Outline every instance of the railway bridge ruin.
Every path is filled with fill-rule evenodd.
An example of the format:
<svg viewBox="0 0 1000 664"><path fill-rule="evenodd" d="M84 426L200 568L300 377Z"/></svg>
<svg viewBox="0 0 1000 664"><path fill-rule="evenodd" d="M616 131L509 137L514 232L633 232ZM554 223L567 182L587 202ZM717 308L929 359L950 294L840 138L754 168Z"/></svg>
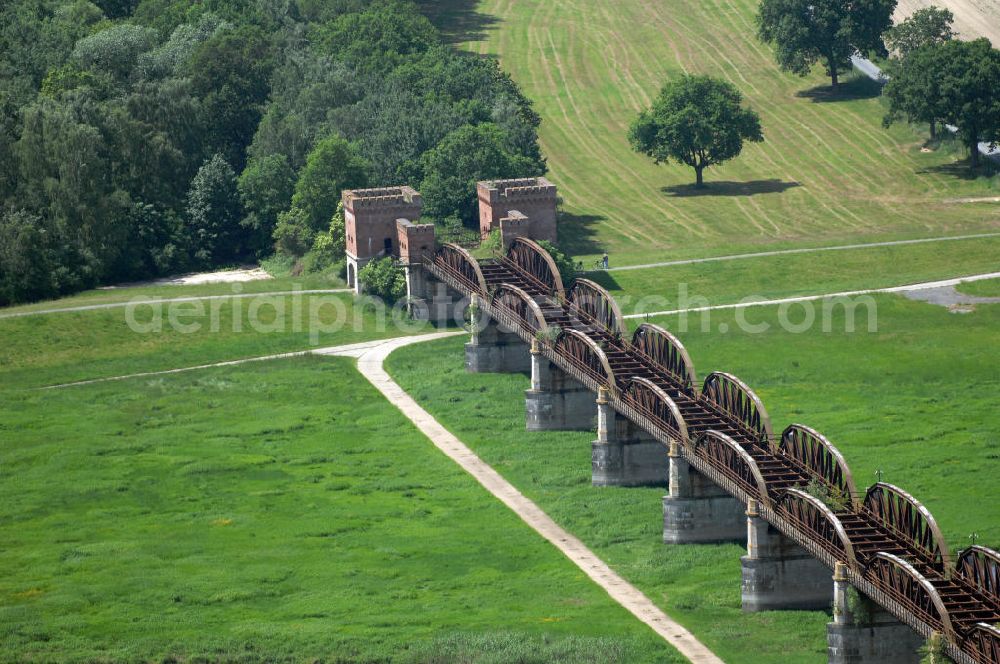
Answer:
<svg viewBox="0 0 1000 664"><path fill-rule="evenodd" d="M414 315L448 319L470 315L472 334L466 349L466 369L476 372L530 372L525 398L527 430L597 430L592 446L592 484L600 486L663 485L663 541L672 544L745 540L748 553L742 557L742 604L746 611L834 608L828 628L828 651L831 664L917 663L917 650L932 634L940 636L949 657L962 664L1000 664L1000 552L975 545L953 555L930 511L903 489L881 481L860 491L842 454L819 431L793 423L776 434L764 405L750 387L730 373L713 372L699 382L692 359L678 338L659 326L644 322L630 334L612 295L587 278L564 283L554 260L535 240L556 238L556 191L549 181L540 178L479 183L481 233L501 232L503 251L482 260L459 245L435 242L433 225L419 225L420 195L408 187L344 192L350 284L360 291L356 270L378 255L392 255L404 265ZM859 612L851 588L869 608Z"/></svg>

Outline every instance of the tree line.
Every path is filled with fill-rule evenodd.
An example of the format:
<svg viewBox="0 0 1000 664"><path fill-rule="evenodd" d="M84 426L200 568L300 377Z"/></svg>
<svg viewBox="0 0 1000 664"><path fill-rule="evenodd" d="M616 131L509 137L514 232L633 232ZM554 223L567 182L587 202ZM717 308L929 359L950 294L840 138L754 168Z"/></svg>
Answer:
<svg viewBox="0 0 1000 664"><path fill-rule="evenodd" d="M537 142L539 119L531 104L494 59L457 54L411 0L7 0L0 9L0 304L50 297L100 284L231 264L280 252L310 269L325 270L343 257L343 220L338 211L341 189L411 182L422 191L426 217L453 231L475 223L475 180L544 174L545 162Z"/></svg>

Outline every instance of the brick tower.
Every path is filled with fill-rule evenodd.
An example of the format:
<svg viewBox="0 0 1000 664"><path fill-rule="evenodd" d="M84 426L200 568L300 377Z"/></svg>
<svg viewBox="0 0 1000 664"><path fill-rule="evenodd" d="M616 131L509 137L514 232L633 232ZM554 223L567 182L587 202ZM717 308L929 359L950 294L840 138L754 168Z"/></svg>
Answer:
<svg viewBox="0 0 1000 664"><path fill-rule="evenodd" d="M418 219L421 213L422 201L420 194L409 186L371 189L345 190L342 195L344 205L348 284L360 294L361 288L357 278L358 271L374 258L387 255L400 257L400 230L396 221L402 219L411 222ZM414 253L407 242L407 254ZM411 234L420 227L408 230Z"/></svg>
<svg viewBox="0 0 1000 664"><path fill-rule="evenodd" d="M485 238L491 231L499 229L501 219L510 218L510 211L517 210L529 220L528 236L536 240L547 240L553 242L557 241L557 230L556 211L558 200L556 187L544 177L488 181L482 181L477 184L477 192L479 201L481 237Z"/></svg>

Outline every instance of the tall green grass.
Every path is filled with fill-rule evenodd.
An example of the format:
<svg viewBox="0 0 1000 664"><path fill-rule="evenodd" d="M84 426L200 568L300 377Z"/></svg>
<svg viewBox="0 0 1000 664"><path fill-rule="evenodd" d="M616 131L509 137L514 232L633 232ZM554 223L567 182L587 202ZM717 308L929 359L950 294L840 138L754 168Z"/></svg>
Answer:
<svg viewBox="0 0 1000 664"><path fill-rule="evenodd" d="M524 662L679 662L684 660L435 448L341 358L302 358L151 379L58 390L7 393L0 404L0 635L0 660L49 662L220 661L245 662L498 662L525 655Z"/></svg>

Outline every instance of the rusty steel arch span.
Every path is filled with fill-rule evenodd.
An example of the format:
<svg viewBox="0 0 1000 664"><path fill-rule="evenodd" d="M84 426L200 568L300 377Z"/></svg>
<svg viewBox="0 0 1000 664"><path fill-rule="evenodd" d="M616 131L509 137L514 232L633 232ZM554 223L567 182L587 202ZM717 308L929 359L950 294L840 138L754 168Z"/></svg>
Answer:
<svg viewBox="0 0 1000 664"><path fill-rule="evenodd" d="M880 591L886 593L895 601L905 607L908 611L952 640L956 637L949 612L934 586L915 567L905 560L891 553L879 552L868 564L865 571L865 578L876 584Z"/></svg>
<svg viewBox="0 0 1000 664"><path fill-rule="evenodd" d="M852 505L858 496L851 471L839 450L824 436L812 428L799 424L792 424L785 429L780 440L774 449L775 454L784 456L794 464L803 467L810 475L820 479L847 498Z"/></svg>
<svg viewBox="0 0 1000 664"><path fill-rule="evenodd" d="M507 253L506 259L513 263L516 267L531 277L550 294L561 299L565 298L565 290L559 270L550 254L535 241L520 237L514 239Z"/></svg>
<svg viewBox="0 0 1000 664"><path fill-rule="evenodd" d="M855 570L859 567L853 544L840 520L832 510L819 499L797 488L786 489L777 508L788 518L807 532L836 560L842 561Z"/></svg>
<svg viewBox="0 0 1000 664"><path fill-rule="evenodd" d="M757 500L766 507L771 507L772 501L765 480L757 464L747 451L726 434L711 429L695 441L695 453L707 460L720 471L723 479L721 486L730 485L730 492L735 495L744 494L747 500Z"/></svg>
<svg viewBox="0 0 1000 664"><path fill-rule="evenodd" d="M649 323L643 323L634 331L632 339L632 347L644 356L655 365L666 372L680 383L687 393L694 396L697 378L693 363L686 349L679 339L663 327Z"/></svg>
<svg viewBox="0 0 1000 664"><path fill-rule="evenodd" d="M973 545L960 554L956 563L955 572L957 576L977 589L983 594L993 599L999 609L1000 607L1000 552L980 545Z"/></svg>
<svg viewBox="0 0 1000 664"><path fill-rule="evenodd" d="M490 299L491 306L503 308L516 318L521 325L533 335L547 330L548 326L543 313L537 302L527 292L513 284L503 283L495 288Z"/></svg>
<svg viewBox="0 0 1000 664"><path fill-rule="evenodd" d="M966 650L980 661L987 662L1000 662L1000 630L995 626L985 623L978 623L969 633L966 640Z"/></svg>
<svg viewBox="0 0 1000 664"><path fill-rule="evenodd" d="M943 573L949 554L947 543L934 518L929 511L909 493L891 484L880 482L869 487L861 508L889 528L900 535L933 566Z"/></svg>
<svg viewBox="0 0 1000 664"><path fill-rule="evenodd" d="M626 332L622 313L617 303L608 291L594 281L578 277L570 289L566 300L589 320L585 322L598 324L615 337L622 338Z"/></svg>
<svg viewBox="0 0 1000 664"><path fill-rule="evenodd" d="M569 360L575 366L599 385L607 387L614 390L617 386L614 372L608 360L607 356L598 344L585 334L575 329L563 328L553 346L556 352Z"/></svg>
<svg viewBox="0 0 1000 664"><path fill-rule="evenodd" d="M451 272L477 294L482 295L487 295L487 282L479 263L468 250L456 244L450 243L443 243L436 259L441 263Z"/></svg>
<svg viewBox="0 0 1000 664"><path fill-rule="evenodd" d="M665 391L650 380L643 377L633 377L629 381L622 393L622 398L644 416L652 419L654 424L660 426L677 437L677 441L683 445L689 445L690 439L686 423L678 407Z"/></svg>
<svg viewBox="0 0 1000 664"><path fill-rule="evenodd" d="M738 421L757 436L760 443L766 446L774 436L770 418L761 400L743 381L731 374L724 372L714 372L705 379L702 390L701 398L709 401Z"/></svg>

